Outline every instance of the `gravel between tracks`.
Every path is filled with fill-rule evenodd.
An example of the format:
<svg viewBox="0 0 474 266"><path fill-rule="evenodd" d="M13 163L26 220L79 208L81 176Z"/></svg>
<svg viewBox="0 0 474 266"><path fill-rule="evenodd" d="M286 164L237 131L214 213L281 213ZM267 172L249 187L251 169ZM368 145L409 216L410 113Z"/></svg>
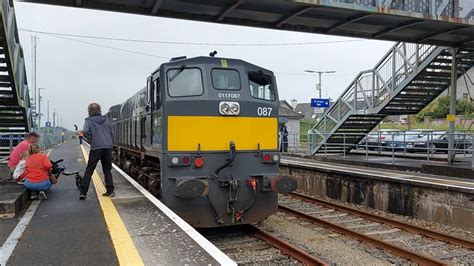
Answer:
<svg viewBox="0 0 474 266"><path fill-rule="evenodd" d="M236 226L235 227L219 228L212 230L200 230L203 235L233 260L240 265L302 265L300 262L285 254L281 251L269 245L244 229L244 227Z"/></svg>
<svg viewBox="0 0 474 266"><path fill-rule="evenodd" d="M323 200L353 208L390 218L400 221L408 222L408 223L429 229L466 239L474 242L474 232L466 230L452 226L436 223L405 216L384 212L385 211L376 210L366 206L350 203L345 202L325 197L316 196L301 192L297 192L311 197Z"/></svg>
<svg viewBox="0 0 474 266"><path fill-rule="evenodd" d="M407 264L408 261L376 248L369 245L363 244L350 238L345 237L292 216L282 213L278 213L271 216L263 222L262 227L265 230L318 257L330 264L361 265L379 265L402 264Z"/></svg>

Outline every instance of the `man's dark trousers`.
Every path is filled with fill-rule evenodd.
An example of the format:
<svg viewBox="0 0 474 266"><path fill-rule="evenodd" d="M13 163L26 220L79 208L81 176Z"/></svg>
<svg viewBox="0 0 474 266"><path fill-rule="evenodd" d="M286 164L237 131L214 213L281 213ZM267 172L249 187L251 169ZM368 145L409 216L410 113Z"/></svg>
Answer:
<svg viewBox="0 0 474 266"><path fill-rule="evenodd" d="M99 161L101 161L103 171L105 178L106 188L108 193L114 192L114 188L113 181L111 173L112 163L112 149L111 148L107 149L101 149L91 150L89 154L88 162L86 170L83 179L81 183L81 194L87 194L90 185L91 177Z"/></svg>

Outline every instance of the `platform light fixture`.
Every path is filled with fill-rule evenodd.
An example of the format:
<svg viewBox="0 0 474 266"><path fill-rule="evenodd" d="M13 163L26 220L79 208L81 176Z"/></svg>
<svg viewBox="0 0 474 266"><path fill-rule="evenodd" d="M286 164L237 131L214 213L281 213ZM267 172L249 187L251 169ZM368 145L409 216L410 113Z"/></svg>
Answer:
<svg viewBox="0 0 474 266"><path fill-rule="evenodd" d="M322 74L329 74L336 73L336 71L326 71L308 70L304 70L304 72L314 74L318 74L319 77L318 84L316 84L316 90L319 91L319 99L323 98L322 97L322 88L321 86Z"/></svg>

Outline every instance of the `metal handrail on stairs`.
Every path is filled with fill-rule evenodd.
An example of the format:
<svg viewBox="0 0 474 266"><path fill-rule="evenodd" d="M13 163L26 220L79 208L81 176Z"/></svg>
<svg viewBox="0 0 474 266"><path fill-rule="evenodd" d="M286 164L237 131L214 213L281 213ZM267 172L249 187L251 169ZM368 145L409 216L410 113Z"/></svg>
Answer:
<svg viewBox="0 0 474 266"><path fill-rule="evenodd" d="M420 72L427 64L426 60L433 60L435 55L443 49L433 45L405 43L400 42L394 45L372 69L360 72L338 99L330 108L326 109L318 123L309 131L313 136L312 143L317 143L315 146L310 148L312 154L316 153L338 128L349 116L357 114L376 114L388 101L399 90L398 86L402 85L407 80L414 77L414 74Z"/></svg>

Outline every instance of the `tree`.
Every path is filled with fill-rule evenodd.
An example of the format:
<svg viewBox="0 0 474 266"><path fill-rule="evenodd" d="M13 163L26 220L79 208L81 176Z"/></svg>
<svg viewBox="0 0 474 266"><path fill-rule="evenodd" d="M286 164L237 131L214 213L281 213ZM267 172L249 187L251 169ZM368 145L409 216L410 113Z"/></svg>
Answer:
<svg viewBox="0 0 474 266"><path fill-rule="evenodd" d="M427 106L416 115L417 121L422 121L427 115L435 119L445 118L449 113L450 100L449 96L441 96ZM463 99L465 98L457 100L456 108L456 115L472 116L474 109L474 102L469 99Z"/></svg>

